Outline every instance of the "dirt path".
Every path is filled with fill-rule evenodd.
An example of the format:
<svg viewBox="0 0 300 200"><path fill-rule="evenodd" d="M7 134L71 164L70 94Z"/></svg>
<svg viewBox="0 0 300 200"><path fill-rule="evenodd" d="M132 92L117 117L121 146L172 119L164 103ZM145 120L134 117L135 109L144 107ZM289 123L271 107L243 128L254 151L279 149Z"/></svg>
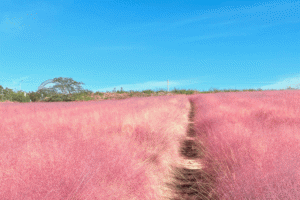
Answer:
<svg viewBox="0 0 300 200"><path fill-rule="evenodd" d="M204 154L203 148L199 141L197 137L197 132L194 127L194 104L190 101L191 105L191 109L189 115L189 119L188 130L185 139L181 143L179 151L182 158L176 165L177 166L172 166L172 176L172 183L167 183L167 186L174 192L174 196L169 199L174 200L193 200L214 199L218 199L217 197L212 195L211 188L211 184L213 181L211 177L205 173L204 167L201 162L201 158L203 158Z"/></svg>

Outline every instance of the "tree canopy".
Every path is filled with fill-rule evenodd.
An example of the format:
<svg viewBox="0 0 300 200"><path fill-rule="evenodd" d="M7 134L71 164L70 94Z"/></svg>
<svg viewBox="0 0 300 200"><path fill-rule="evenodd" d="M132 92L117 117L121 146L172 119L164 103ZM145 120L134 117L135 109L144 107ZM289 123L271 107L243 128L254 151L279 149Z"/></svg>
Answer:
<svg viewBox="0 0 300 200"><path fill-rule="evenodd" d="M68 94L79 93L83 91L85 91L84 90L81 85L85 83L75 81L71 78L67 78L59 77L60 78L55 78L54 77L53 82L55 85L50 88L44 89L41 90L46 91L49 93L64 94Z"/></svg>

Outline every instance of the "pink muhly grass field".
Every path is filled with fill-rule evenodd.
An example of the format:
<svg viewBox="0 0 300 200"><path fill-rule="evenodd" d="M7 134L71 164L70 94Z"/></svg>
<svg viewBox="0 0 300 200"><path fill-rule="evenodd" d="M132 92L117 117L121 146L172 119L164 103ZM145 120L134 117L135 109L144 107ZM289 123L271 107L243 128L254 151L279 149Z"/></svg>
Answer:
<svg viewBox="0 0 300 200"><path fill-rule="evenodd" d="M96 102L44 103L0 104L0 116L2 116L0 127L0 199L16 199L20 200L39 199L127 199L161 199L166 193L163 188L164 182L168 176L170 163L177 159L178 155L177 150L180 140L185 134L188 118L189 106L188 97L180 96L164 97L134 98L122 100L115 100Z"/></svg>
<svg viewBox="0 0 300 200"><path fill-rule="evenodd" d="M300 91L296 90L294 91L273 91L251 92L205 94L195 95L190 98L195 104L195 127L202 134L198 136L206 148L206 157L202 162L214 167L210 173L216 175L215 187L220 199L300 199L300 145L299 141L300 137Z"/></svg>

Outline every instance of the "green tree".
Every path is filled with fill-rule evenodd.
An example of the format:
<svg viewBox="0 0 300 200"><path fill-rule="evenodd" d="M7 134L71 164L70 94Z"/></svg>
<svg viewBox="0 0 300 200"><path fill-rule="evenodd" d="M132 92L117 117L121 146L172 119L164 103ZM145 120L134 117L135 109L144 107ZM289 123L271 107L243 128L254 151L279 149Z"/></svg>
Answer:
<svg viewBox="0 0 300 200"><path fill-rule="evenodd" d="M41 95L43 100L47 97L48 101L70 101L75 100L78 98L83 98L82 96L90 95L93 91L83 89L80 85L85 83L75 81L71 78L64 78L60 77L58 78L54 78L52 81L55 85L49 88L44 88L40 90L36 91Z"/></svg>
<svg viewBox="0 0 300 200"><path fill-rule="evenodd" d="M2 94L2 91L4 95L2 95L3 97L4 102L6 100L12 101L12 97L14 93L13 90L6 87L6 88L1 91Z"/></svg>
<svg viewBox="0 0 300 200"><path fill-rule="evenodd" d="M39 90L35 93L39 94L40 98L43 99L47 97L48 97L58 94L51 88L44 88Z"/></svg>
<svg viewBox="0 0 300 200"><path fill-rule="evenodd" d="M30 100L30 98L27 94L25 97L24 91L19 91L17 92L12 94L12 101L23 102L29 102Z"/></svg>
<svg viewBox="0 0 300 200"><path fill-rule="evenodd" d="M29 96L31 101L34 102L38 101L39 99L40 101L41 95L41 94L37 92L29 92L28 95Z"/></svg>
<svg viewBox="0 0 300 200"><path fill-rule="evenodd" d="M53 91L57 93L69 94L69 95L73 93L80 93L84 91L84 90L81 85L85 83L75 81L71 78L66 78L58 77L60 78L55 78L53 79L53 83L57 83L49 90Z"/></svg>
<svg viewBox="0 0 300 200"><path fill-rule="evenodd" d="M0 95L0 101L3 101L4 96L3 98L4 95L3 92L4 87L3 89L2 85L0 85L0 93L1 97Z"/></svg>

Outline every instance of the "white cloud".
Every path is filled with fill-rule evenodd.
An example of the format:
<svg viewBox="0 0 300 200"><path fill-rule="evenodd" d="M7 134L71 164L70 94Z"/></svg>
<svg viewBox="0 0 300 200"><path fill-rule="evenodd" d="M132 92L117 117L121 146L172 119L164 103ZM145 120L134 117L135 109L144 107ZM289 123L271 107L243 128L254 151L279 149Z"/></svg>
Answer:
<svg viewBox="0 0 300 200"><path fill-rule="evenodd" d="M298 76L286 78L282 80L276 82L276 83L268 85L263 86L260 88L264 90L267 89L273 89L277 90L281 89L285 89L290 86L290 87L295 88L296 88L300 87L300 75L298 75Z"/></svg>
<svg viewBox="0 0 300 200"><path fill-rule="evenodd" d="M128 45L130 46L104 46L94 48L97 50L112 51L128 50L133 50L142 49L144 48L136 46L132 46Z"/></svg>
<svg viewBox="0 0 300 200"><path fill-rule="evenodd" d="M246 36L247 34L248 33L238 32L232 32L230 33L223 33L207 35L198 36L190 37L185 38L179 41L180 42L192 42L205 40L212 39L228 37L237 36Z"/></svg>
<svg viewBox="0 0 300 200"><path fill-rule="evenodd" d="M131 84L126 84L120 85L104 88L97 88L93 87L93 91L103 91L101 92L111 91L115 88L117 89L115 90L120 90L121 88L122 87L124 91L134 90L135 91L139 91L151 89L152 90L163 89L167 90L167 81L148 81L150 82ZM189 85L195 84L204 81L200 81L197 79L188 79L186 80L174 80L176 81L169 80L169 88L170 90L175 87L179 87Z"/></svg>
<svg viewBox="0 0 300 200"><path fill-rule="evenodd" d="M22 88L22 83L27 82L25 81L31 77L28 76L24 76L26 77L14 78L16 79L10 78L8 78L0 77L1 84L4 88L8 87L7 88L15 90L19 90L20 88L20 83L21 85L21 90Z"/></svg>

